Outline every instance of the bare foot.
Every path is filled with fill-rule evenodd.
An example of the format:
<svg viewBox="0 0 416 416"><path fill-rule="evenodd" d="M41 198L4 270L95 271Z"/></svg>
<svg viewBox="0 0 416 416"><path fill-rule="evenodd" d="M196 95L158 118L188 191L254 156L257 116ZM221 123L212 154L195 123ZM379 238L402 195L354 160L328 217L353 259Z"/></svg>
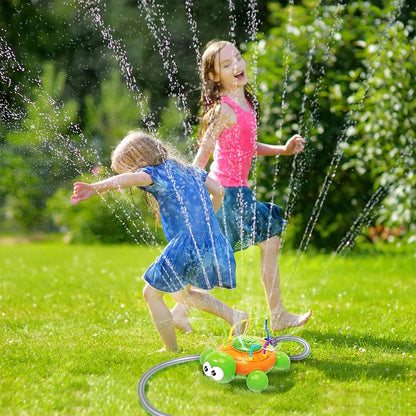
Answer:
<svg viewBox="0 0 416 416"><path fill-rule="evenodd" d="M312 311L310 310L306 313L301 315L297 314L290 313L284 310L275 314L271 321L271 330L281 330L294 327L298 327L304 325L308 321L312 314Z"/></svg>
<svg viewBox="0 0 416 416"><path fill-rule="evenodd" d="M151 355L157 353L163 353L167 352L167 349L164 347L160 349L155 351L149 352L148 351L147 355Z"/></svg>
<svg viewBox="0 0 416 416"><path fill-rule="evenodd" d="M237 336L241 335L245 333L248 327L249 321L249 317L247 313L245 312L239 311L235 311L233 315L233 324L234 328L233 331L233 335Z"/></svg>
<svg viewBox="0 0 416 416"><path fill-rule="evenodd" d="M193 332L192 326L190 325L188 313L189 313L189 308L181 303L177 303L172 309L171 312L173 319L174 327L186 333L190 333Z"/></svg>

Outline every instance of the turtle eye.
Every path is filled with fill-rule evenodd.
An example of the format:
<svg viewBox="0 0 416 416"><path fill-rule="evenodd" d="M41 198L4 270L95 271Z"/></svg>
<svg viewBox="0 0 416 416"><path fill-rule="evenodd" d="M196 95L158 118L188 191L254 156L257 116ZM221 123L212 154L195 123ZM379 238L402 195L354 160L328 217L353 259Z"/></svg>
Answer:
<svg viewBox="0 0 416 416"><path fill-rule="evenodd" d="M224 371L219 367L212 367L210 374L211 377L216 381L220 381L223 379L224 375Z"/></svg>
<svg viewBox="0 0 416 416"><path fill-rule="evenodd" d="M203 365L203 371L206 376L211 377L211 366L207 360Z"/></svg>

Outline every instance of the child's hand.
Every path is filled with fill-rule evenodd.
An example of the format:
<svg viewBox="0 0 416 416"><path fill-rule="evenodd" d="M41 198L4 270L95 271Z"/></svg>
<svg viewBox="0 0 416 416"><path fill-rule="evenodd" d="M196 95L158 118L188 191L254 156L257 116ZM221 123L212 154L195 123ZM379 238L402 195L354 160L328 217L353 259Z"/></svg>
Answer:
<svg viewBox="0 0 416 416"><path fill-rule="evenodd" d="M91 184L80 182L75 182L74 185L73 195L71 197L71 203L75 205L76 204L80 201L82 201L88 199L96 193L95 189L94 188Z"/></svg>
<svg viewBox="0 0 416 416"><path fill-rule="evenodd" d="M302 136L296 134L296 135L293 136L286 142L285 147L285 154L290 155L297 154L303 151L306 140L304 140Z"/></svg>

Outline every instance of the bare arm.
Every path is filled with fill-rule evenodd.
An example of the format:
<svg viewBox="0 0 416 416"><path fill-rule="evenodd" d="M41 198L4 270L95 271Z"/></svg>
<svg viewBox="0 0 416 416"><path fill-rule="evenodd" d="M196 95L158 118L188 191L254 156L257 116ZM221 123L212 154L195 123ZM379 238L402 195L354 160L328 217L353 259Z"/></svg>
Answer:
<svg viewBox="0 0 416 416"><path fill-rule="evenodd" d="M257 143L257 154L260 156L283 155L290 155L297 154L303 151L304 144L306 143L302 136L298 135L294 135L287 141L285 145L270 145L263 143Z"/></svg>
<svg viewBox="0 0 416 416"><path fill-rule="evenodd" d="M88 199L94 195L104 193L113 190L119 190L135 186L147 186L153 183L151 176L144 172L140 172L136 173L126 173L114 176L92 184L81 182L74 183L74 189L73 194L71 197L71 201L75 204L81 201Z"/></svg>
<svg viewBox="0 0 416 416"><path fill-rule="evenodd" d="M205 169L211 154L214 149L217 140L223 130L233 125L236 121L236 117L232 108L226 104L222 104L218 114L213 116L216 119L209 124L201 139L201 143L196 156L193 162L193 165Z"/></svg>
<svg viewBox="0 0 416 416"><path fill-rule="evenodd" d="M208 176L206 179L205 185L206 185L208 191L211 195L211 200L213 204L214 210L216 213L222 204L225 193L225 191L222 185L217 181L213 179Z"/></svg>

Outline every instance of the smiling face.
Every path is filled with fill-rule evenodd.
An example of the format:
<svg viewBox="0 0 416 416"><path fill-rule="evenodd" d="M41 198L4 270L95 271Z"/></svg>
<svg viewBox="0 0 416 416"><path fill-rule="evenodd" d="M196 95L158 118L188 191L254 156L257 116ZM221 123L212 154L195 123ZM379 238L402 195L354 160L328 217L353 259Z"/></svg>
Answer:
<svg viewBox="0 0 416 416"><path fill-rule="evenodd" d="M237 48L232 43L227 43L223 48L219 50L215 57L214 66L214 71L209 74L211 81L220 82L222 87L222 92L226 92L245 87L247 83L247 78L246 63Z"/></svg>

